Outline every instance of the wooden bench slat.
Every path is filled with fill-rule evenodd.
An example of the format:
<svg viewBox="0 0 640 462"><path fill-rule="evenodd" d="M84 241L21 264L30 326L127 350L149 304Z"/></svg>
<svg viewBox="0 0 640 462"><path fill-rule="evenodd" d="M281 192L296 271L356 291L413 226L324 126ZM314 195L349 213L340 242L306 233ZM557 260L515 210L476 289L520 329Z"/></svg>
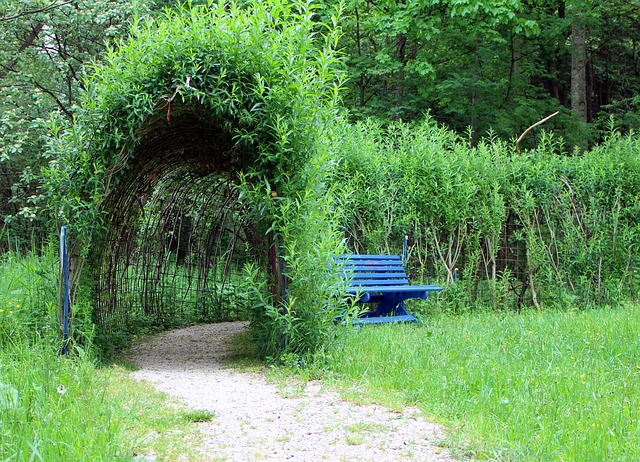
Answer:
<svg viewBox="0 0 640 462"><path fill-rule="evenodd" d="M406 274L400 273L392 274L386 273L379 275L372 273L367 273L365 274L354 274L353 277L345 277L344 280L350 282L348 283L352 285L356 285L363 281L397 281L401 279L408 279Z"/></svg>
<svg viewBox="0 0 640 462"><path fill-rule="evenodd" d="M342 254L340 255L335 255L334 258L336 260L357 260L361 259L380 260L401 260L401 257L397 255L372 254Z"/></svg>
<svg viewBox="0 0 640 462"><path fill-rule="evenodd" d="M360 326L368 324L396 323L417 323L417 319L411 314L394 316L376 317L363 317L353 320L352 323L355 326Z"/></svg>
<svg viewBox="0 0 640 462"><path fill-rule="evenodd" d="M396 280L382 280L384 281L376 280L357 280L357 286L377 286L381 285L392 286L409 286L409 281L405 279L398 279ZM352 285L354 285L353 282L352 280Z"/></svg>
<svg viewBox="0 0 640 462"><path fill-rule="evenodd" d="M374 292L378 291L383 292L398 292L405 293L425 291L440 291L443 289L441 287L433 285L428 285L416 286L408 284L410 285L385 285L367 286L366 290L370 292ZM358 285L348 287L347 291L358 289Z"/></svg>
<svg viewBox="0 0 640 462"><path fill-rule="evenodd" d="M388 264L380 265L367 265L357 264L355 265L346 263L342 268L346 271L382 271L386 270L393 271L398 271L405 272L403 265L392 265Z"/></svg>
<svg viewBox="0 0 640 462"><path fill-rule="evenodd" d="M351 281L357 281L361 279L384 279L407 278L406 274L402 272L387 272L383 273L369 272L360 272L358 273L341 273L341 276L343 279L350 278Z"/></svg>
<svg viewBox="0 0 640 462"><path fill-rule="evenodd" d="M388 266L390 267L405 268L399 260L397 261L379 261L375 262L363 261L344 261L343 264L347 267L374 267L372 268Z"/></svg>
<svg viewBox="0 0 640 462"><path fill-rule="evenodd" d="M377 303L377 308L373 311L366 312L353 323L357 325L393 322L417 322L415 318L405 310L404 303L405 299L414 298L426 299L430 292L443 290L440 286L431 285L411 286L409 282L402 259L398 256L388 255L337 255L333 258L335 265L339 268L341 278L347 282L346 294L357 297L357 303Z"/></svg>

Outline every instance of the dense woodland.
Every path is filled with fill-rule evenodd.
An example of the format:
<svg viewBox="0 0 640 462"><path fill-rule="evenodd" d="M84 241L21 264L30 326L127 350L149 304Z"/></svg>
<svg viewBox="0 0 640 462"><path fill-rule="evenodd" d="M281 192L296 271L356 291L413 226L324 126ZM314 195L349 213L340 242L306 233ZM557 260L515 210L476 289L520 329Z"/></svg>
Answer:
<svg viewBox="0 0 640 462"><path fill-rule="evenodd" d="M342 88L342 102L353 122L373 118L383 126L399 121L414 123L429 117L465 136L474 146L486 135L512 141L533 124L558 111L559 113L522 141L523 148L535 146L541 129L552 130L562 139L562 153L570 155L598 144L612 128L624 133L639 127L640 115L640 1L531 0L427 0L391 1L351 0L341 3L329 0L315 6L318 22L327 21L340 7L341 47L345 82ZM117 47L118 40L126 36L131 24L151 21L170 1L145 2L122 0L1 0L0 5L0 209L1 246L28 246L48 233L47 219L40 211L39 171L48 162L55 162L44 145L52 114L72 120L85 77L110 47Z"/></svg>
<svg viewBox="0 0 640 462"><path fill-rule="evenodd" d="M411 405L447 427L447 445L472 458L506 460L632 460L638 454L638 357L640 273L639 1L461 0L372 1L194 0L185 5L139 0L0 0L0 415L0 454L3 459L134 459L144 453L175 460L163 451L194 448L185 421L202 422L202 410L165 418L166 402L147 403L151 394L126 380L126 371L95 367L97 358L129 345L140 335L195 323L250 319L251 343L262 356L300 374L302 382L311 377L350 378L341 389L367 393L380 404ZM351 297L340 297L343 285L333 257L341 252L400 254L407 241L406 266L410 281L439 284L444 290L425 299L406 301L419 325L369 329L341 328L364 309ZM68 224L71 291L60 291L57 229ZM60 329L66 300L70 302L70 330ZM59 358L62 346L71 353L68 361ZM156 435L175 437L175 445Z"/></svg>

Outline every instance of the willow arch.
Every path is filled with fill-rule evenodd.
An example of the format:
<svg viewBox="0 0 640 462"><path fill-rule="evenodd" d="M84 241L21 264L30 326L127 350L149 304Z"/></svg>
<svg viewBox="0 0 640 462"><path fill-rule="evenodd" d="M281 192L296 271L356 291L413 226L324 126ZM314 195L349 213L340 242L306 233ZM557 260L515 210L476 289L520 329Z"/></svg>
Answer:
<svg viewBox="0 0 640 462"><path fill-rule="evenodd" d="M73 125L54 124L50 145L52 160L46 185L52 210L60 221L69 223L76 244L74 256L75 280L83 278L94 302L94 318L105 333L115 325L126 330L137 307L161 324L166 312L156 307L167 292L152 295L148 288L158 285L161 270L147 280L131 269L134 259L145 277L161 264L151 261L179 264L181 259L196 259L196 264L188 269L189 287L196 286L195 309L203 309L197 298L211 292L210 275L215 275L222 255L232 256L222 262L228 267L238 255L236 243L243 241L244 253L265 253L266 244L258 239L274 219L272 190L287 198L305 187L307 164L321 149L326 124L333 115L339 82L335 49L336 31L316 21L312 5L273 0L243 5L223 1L176 8L155 21L134 23L132 38L108 54L104 64L94 69L82 106ZM122 292L133 274L144 300L131 301L137 289ZM238 201L239 184L243 184L244 201ZM183 243L181 235L186 225L191 228ZM191 224L185 224L184 216L190 216ZM226 239L234 244L220 244Z"/></svg>

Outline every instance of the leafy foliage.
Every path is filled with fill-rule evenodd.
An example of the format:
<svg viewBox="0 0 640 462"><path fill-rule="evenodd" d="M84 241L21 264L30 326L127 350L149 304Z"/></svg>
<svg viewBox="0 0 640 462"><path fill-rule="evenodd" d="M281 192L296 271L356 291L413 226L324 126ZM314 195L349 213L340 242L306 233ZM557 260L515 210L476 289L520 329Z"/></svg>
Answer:
<svg viewBox="0 0 640 462"><path fill-rule="evenodd" d="M132 36L104 52L104 62L93 66L71 121L65 111L49 116L44 193L52 218L72 225L76 262L89 255L109 258L104 239L120 197L126 196L135 225L136 184L147 182L152 191L182 175L228 179L241 190L240 196L257 234L282 237L281 256L285 263L282 288L274 290L265 258L244 266L252 301L254 333L265 355L305 360L332 340L333 315L347 309L339 298L332 298L334 280L327 270L330 255L341 250L343 235L352 251L397 252L405 234L411 237L409 268L417 279L433 278L447 286L440 301L454 309L483 303L502 308L610 301L637 293L638 201L637 137L610 134L602 144L580 156L565 156L575 142L544 133L534 148L520 155L505 140L557 105L553 77L570 52L564 46L536 52L535 34L549 34L549 42L566 41L568 23L553 4L546 11L557 27L542 31L543 19L517 1L495 3L477 1L393 3L349 2L342 43L337 28L340 7L273 0L266 2L209 2L179 6L150 21L144 14L132 20ZM341 120L338 105L343 73L336 48L349 40L358 45L358 54L350 54L348 72L360 88L357 118L374 114L383 123L365 122L352 126ZM419 118L428 110L460 130L469 125L468 136L459 135L427 118L413 125L391 120ZM84 287L91 292L96 268L90 260ZM568 111L557 118L564 127L574 122ZM558 59L545 67L534 60L543 56ZM374 38L367 41L352 34L360 29ZM354 97L353 88L345 93L347 102ZM595 20L605 11L599 3ZM495 133L488 128L497 120Z"/></svg>
<svg viewBox="0 0 640 462"><path fill-rule="evenodd" d="M410 236L409 264L417 279L432 278L440 282L454 283L457 269L461 280L449 286L440 298L452 302L462 296L466 306L482 303L519 309L522 304L570 306L574 303L612 303L620 297L633 297L637 294L638 198L640 175L635 154L638 149L638 137L612 134L604 144L581 156L558 156L559 140L550 135L542 135L538 149L519 155L509 146L496 139L485 139L475 147L446 129L428 121L414 126L397 124L385 130L374 124L345 127L338 150L343 163L333 179L345 192L337 198L346 212L343 224L349 247L363 253L393 252L399 255L404 236Z"/></svg>
<svg viewBox="0 0 640 462"><path fill-rule="evenodd" d="M331 312L319 310L313 288L326 269L316 267L320 252L330 253L331 242L339 242L329 228L310 228L306 225L318 219L318 226L327 222L331 209L315 209L316 202L324 197L321 166L328 153L323 145L330 119L334 118L340 80L335 50L337 32L334 27L316 22L313 5L276 0L243 5L226 2L209 2L204 5L186 5L166 12L153 22L134 21L131 38L105 54L104 63L94 68L72 126L55 117L51 122L46 190L50 209L55 219L71 223L80 258L99 249L109 224L109 210L121 195L135 194L126 182L141 182L135 172L165 179L175 176L176 166L183 165L180 175L206 175L229 178L244 188L242 199L255 220L256 231L280 232L285 240L290 286L286 309L279 303L271 303L274 327L282 315L290 318L292 327L284 333L289 350L296 352L316 348L320 342L314 337L324 330L311 328L332 319ZM329 233L312 252L319 235L311 229ZM280 346L279 339L265 347L273 349ZM208 143L189 141L200 136ZM130 199L133 214L137 198ZM152 162L155 170L144 170ZM206 144L208 152L196 145Z"/></svg>
<svg viewBox="0 0 640 462"><path fill-rule="evenodd" d="M319 155L312 159L301 173L307 177L306 187L288 198L272 197L266 202L274 219L279 247L279 271L276 275L281 278L280 294L269 293L264 283L265 279L254 265L244 267L249 280L256 281L253 292L254 307L251 318L254 336L263 356L288 358L292 366L303 365L319 351L330 346L335 336L336 316L353 314L357 311L339 296L338 275L330 269L331 257L343 250L338 218L343 214L341 207L333 198L338 186L332 188L320 183L325 180L325 167L331 169L329 152L325 150L323 155Z"/></svg>
<svg viewBox="0 0 640 462"><path fill-rule="evenodd" d="M47 217L42 214L43 198L39 190L39 169L47 163L43 155L49 116L53 112L68 120L72 118L84 84L84 66L101 56L106 49L106 41L125 36L128 30L128 22L134 12L146 18L158 5L154 2L142 3L120 0L34 1L33 0L0 2L0 142L0 193L3 199L0 208L0 227L6 228L9 242L14 246L29 249L32 239L40 243L50 229Z"/></svg>
<svg viewBox="0 0 640 462"><path fill-rule="evenodd" d="M426 0L408 2L352 0L345 2L344 33L340 43L344 47L349 78L344 101L354 121L372 117L386 124L397 120L418 121L427 114L460 133L471 127L474 143L492 131L504 139L516 137L532 124L558 110L562 113L548 124L564 137L569 146L586 144L586 140L603 140L609 115L615 114L619 130L633 129L638 110L637 94L640 83L638 71L637 38L638 2L600 2L535 0L525 2L517 0L502 1L460 0L446 2ZM588 96L588 128L582 127L571 109L571 64L574 51L571 38L574 26L584 28L589 82L584 82Z"/></svg>
<svg viewBox="0 0 640 462"><path fill-rule="evenodd" d="M145 139L151 118L166 119L165 129L170 129L171 110L189 105L202 106L212 120L220 124L220 130L232 139L237 153L233 159L240 167L251 168L251 177L268 178L276 185L284 182L298 170L314 147L316 128L323 120L322 110L335 102L335 52L330 50L336 36L327 29L321 48L311 39L319 26L312 21L312 12L303 5L287 5L275 2L254 4L247 10L223 2L166 11L164 18L145 24L135 22L131 39L106 54L104 65L95 68L73 126L63 129L64 123L58 120L52 122L53 136L50 143L51 168L47 171L49 200L58 216L74 222L84 238L88 238L100 217L98 206L117 184L120 175Z"/></svg>

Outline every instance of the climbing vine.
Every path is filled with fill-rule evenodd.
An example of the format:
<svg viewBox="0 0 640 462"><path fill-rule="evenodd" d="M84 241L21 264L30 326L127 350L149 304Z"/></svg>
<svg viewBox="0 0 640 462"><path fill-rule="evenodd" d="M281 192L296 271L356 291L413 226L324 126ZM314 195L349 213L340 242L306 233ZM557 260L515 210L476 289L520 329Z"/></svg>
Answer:
<svg viewBox="0 0 640 462"><path fill-rule="evenodd" d="M145 23L134 19L131 37L108 51L103 63L91 69L81 106L72 126L53 118L48 153L50 160L45 188L49 196L50 209L61 220L73 223L82 240L88 242L101 218L101 204L113 191L123 173L148 139L160 131L173 136L172 126L180 115L197 107L233 144L217 157L231 157L232 169L246 171L251 178L267 178L276 187L285 187L308 157L313 154L323 122L332 112L341 82L335 45L338 37L337 29L314 22L314 6L308 3L270 0L266 2L250 2L246 7L234 2L220 1L194 6L185 5L169 10L159 19ZM180 150L168 140L163 148Z"/></svg>

